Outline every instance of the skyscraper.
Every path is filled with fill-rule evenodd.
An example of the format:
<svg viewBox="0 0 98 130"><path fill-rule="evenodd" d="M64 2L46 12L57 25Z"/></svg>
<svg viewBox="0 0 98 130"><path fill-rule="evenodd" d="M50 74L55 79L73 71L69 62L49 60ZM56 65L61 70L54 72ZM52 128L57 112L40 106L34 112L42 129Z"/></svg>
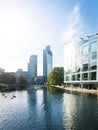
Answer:
<svg viewBox="0 0 98 130"><path fill-rule="evenodd" d="M30 78L35 77L37 76L37 55L31 55L30 58L30 60L28 64L28 69L29 77L32 77Z"/></svg>
<svg viewBox="0 0 98 130"><path fill-rule="evenodd" d="M47 77L51 71L52 69L52 51L50 50L50 46L46 46L46 49L43 50L43 76L47 78Z"/></svg>

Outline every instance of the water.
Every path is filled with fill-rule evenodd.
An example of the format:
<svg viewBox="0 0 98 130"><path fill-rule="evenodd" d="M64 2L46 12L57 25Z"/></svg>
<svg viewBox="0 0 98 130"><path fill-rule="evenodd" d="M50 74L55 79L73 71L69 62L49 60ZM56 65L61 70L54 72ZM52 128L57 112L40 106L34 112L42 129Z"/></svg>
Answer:
<svg viewBox="0 0 98 130"><path fill-rule="evenodd" d="M13 96L13 92L7 93L6 92L6 97L0 93L0 130L98 130L98 97L96 96L91 96L84 94L80 94L65 92L56 89L41 87L33 86L28 88L28 90L14 92L14 95L17 97L13 99L10 98Z"/></svg>

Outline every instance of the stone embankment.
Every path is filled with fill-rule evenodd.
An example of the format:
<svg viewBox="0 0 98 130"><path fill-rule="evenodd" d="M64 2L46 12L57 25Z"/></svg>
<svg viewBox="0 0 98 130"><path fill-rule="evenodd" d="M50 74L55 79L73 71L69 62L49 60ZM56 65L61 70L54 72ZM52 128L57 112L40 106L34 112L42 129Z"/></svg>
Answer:
<svg viewBox="0 0 98 130"><path fill-rule="evenodd" d="M52 85L52 87L57 87L55 88L63 89L69 91L78 92L83 93L96 94L98 95L98 90L88 89L82 88L84 89L81 88L69 87L60 86L56 85Z"/></svg>

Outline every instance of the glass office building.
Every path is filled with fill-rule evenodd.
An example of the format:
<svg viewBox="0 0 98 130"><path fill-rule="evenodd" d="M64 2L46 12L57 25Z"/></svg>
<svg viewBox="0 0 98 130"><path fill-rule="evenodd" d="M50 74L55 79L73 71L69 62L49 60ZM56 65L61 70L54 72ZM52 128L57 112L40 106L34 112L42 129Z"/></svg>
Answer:
<svg viewBox="0 0 98 130"><path fill-rule="evenodd" d="M46 49L43 50L43 76L47 78L47 77L51 71L52 69L52 51L50 50L50 46L46 46Z"/></svg>
<svg viewBox="0 0 98 130"><path fill-rule="evenodd" d="M30 58L30 60L28 64L28 73L30 78L38 76L37 75L37 55L31 55Z"/></svg>
<svg viewBox="0 0 98 130"><path fill-rule="evenodd" d="M92 88L97 89L98 79L98 47L98 34L96 34L94 35L86 36L86 37L75 40L65 44L64 47L64 80L65 86L71 86L87 88Z"/></svg>

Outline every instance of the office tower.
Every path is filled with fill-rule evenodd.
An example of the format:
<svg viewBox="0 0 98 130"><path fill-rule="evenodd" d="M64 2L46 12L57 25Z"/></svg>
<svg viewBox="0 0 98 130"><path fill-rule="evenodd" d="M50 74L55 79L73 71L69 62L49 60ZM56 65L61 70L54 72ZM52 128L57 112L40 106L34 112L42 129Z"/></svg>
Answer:
<svg viewBox="0 0 98 130"><path fill-rule="evenodd" d="M29 76L30 78L38 76L37 75L37 55L31 55L30 58L28 65L28 70Z"/></svg>
<svg viewBox="0 0 98 130"><path fill-rule="evenodd" d="M50 46L46 46L46 49L43 50L43 76L46 77L47 80L47 77L51 71L52 69L52 51L50 50Z"/></svg>
<svg viewBox="0 0 98 130"><path fill-rule="evenodd" d="M93 89L91 88L98 89L98 34L96 33L97 34L87 36L82 38L80 38L77 40L75 40L65 44L64 47L64 82L66 86L72 86L84 88L88 88Z"/></svg>

